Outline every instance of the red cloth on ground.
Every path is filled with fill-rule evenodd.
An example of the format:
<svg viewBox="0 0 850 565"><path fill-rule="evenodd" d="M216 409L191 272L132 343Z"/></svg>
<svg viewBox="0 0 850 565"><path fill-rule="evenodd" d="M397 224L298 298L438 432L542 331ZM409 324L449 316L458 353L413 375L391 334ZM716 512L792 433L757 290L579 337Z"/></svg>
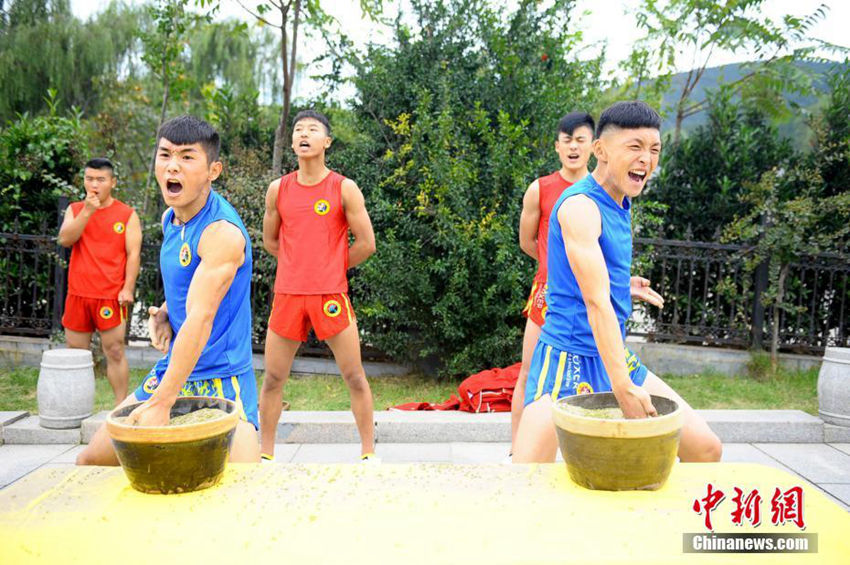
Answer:
<svg viewBox="0 0 850 565"><path fill-rule="evenodd" d="M511 402L521 363L517 363L505 368L495 368L479 372L466 378L458 387L458 396L452 394L450 399L442 403L414 402L394 406L389 410L410 411L456 410L471 412L507 412L511 410Z"/></svg>

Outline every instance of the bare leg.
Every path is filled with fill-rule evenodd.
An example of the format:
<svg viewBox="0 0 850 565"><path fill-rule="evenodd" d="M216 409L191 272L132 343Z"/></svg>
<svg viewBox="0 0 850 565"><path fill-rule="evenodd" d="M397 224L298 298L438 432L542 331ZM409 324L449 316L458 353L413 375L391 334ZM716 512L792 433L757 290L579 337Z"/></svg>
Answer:
<svg viewBox="0 0 850 565"><path fill-rule="evenodd" d="M255 463L260 461L260 450L258 440L257 433L252 424L243 420L239 420L237 424L229 458L230 462L248 462Z"/></svg>
<svg viewBox="0 0 850 565"><path fill-rule="evenodd" d="M352 409L361 440L361 454L374 453L374 415L372 394L361 360L359 334L355 319L348 327L338 334L326 340L333 353L343 378L349 390Z"/></svg>
<svg viewBox="0 0 850 565"><path fill-rule="evenodd" d="M301 342L285 338L268 329L264 357L265 373L260 393L259 408L261 443L260 449L262 453L270 455L274 454L276 432L282 409L283 388L289 376L293 360Z"/></svg>
<svg viewBox="0 0 850 565"><path fill-rule="evenodd" d="M65 331L66 343L69 348L80 349L89 349L91 344L92 332L78 332L66 329Z"/></svg>
<svg viewBox="0 0 850 565"><path fill-rule="evenodd" d="M76 459L76 465L86 465L117 466L119 462L107 430L105 422L98 429L86 447L78 455ZM139 402L135 395L131 394L120 403L120 407Z"/></svg>
<svg viewBox="0 0 850 565"><path fill-rule="evenodd" d="M542 330L538 325L529 318L526 324L523 341L522 356L522 362L521 367L515 387L511 407L511 431L512 445L511 452L513 453L521 417L523 412L525 391L525 385L527 381L532 355Z"/></svg>
<svg viewBox="0 0 850 565"><path fill-rule="evenodd" d="M661 379L650 371L643 386L651 394L662 396L675 400L682 408L684 415L684 420L678 453L681 462L715 462L720 461L722 454L722 445L720 439L709 427L703 418L696 413L683 398Z"/></svg>
<svg viewBox="0 0 850 565"><path fill-rule="evenodd" d="M524 408L517 433L512 460L513 463L550 463L555 461L558 446L555 426L552 417L552 401L550 395L544 395Z"/></svg>
<svg viewBox="0 0 850 565"><path fill-rule="evenodd" d="M120 325L108 330L100 332L103 352L107 360L107 378L111 385L115 396L115 402L116 406L127 396L128 392L129 372L129 368L125 353L124 337L126 325L122 323Z"/></svg>

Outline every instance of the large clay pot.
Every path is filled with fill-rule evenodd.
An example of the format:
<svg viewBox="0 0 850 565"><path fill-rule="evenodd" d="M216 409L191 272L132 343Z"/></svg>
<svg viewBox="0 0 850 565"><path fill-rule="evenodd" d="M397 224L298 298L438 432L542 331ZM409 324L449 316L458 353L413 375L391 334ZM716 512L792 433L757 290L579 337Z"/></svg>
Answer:
<svg viewBox="0 0 850 565"><path fill-rule="evenodd" d="M818 379L818 385L819 415L825 422L836 425L850 427L850 348L826 347Z"/></svg>
<svg viewBox="0 0 850 565"><path fill-rule="evenodd" d="M153 494L166 494L190 492L207 488L216 484L223 474L238 421L237 403L226 399L203 397L178 397L169 416L174 417L205 408L215 408L225 411L227 415L220 418L187 425L150 427L130 426L121 421L142 403L137 403L116 409L107 416L106 426L120 463L133 488L142 492Z"/></svg>
<svg viewBox="0 0 850 565"><path fill-rule="evenodd" d="M79 349L54 349L43 352L37 388L37 399L39 418L41 427L56 429L79 428L83 420L93 414L95 386L92 355L89 350Z"/></svg>
<svg viewBox="0 0 850 565"><path fill-rule="evenodd" d="M656 490L665 483L676 459L683 420L682 411L676 402L668 398L652 395L651 399L659 415L651 418L637 419L605 419L590 417L576 413L571 406L587 410L617 408L618 404L613 393L607 392L564 397L553 404L553 415L562 455L572 480L583 487L596 490Z"/></svg>

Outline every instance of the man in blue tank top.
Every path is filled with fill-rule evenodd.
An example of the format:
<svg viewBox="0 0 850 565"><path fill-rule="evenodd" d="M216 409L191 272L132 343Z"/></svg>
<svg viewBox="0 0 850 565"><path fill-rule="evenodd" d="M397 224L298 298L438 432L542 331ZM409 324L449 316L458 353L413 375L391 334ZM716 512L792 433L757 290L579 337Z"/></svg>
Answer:
<svg viewBox="0 0 850 565"><path fill-rule="evenodd" d="M568 188L555 203L549 220L547 317L533 354L525 391L525 406L515 442L513 462L554 462L557 449L557 440L551 414L552 403L562 397L577 394L612 391L627 418L642 418L657 415L649 394L673 398L682 408L685 416L678 455L682 461L719 461L722 449L721 443L702 418L662 380L646 369L634 353L624 357L625 323L631 313L630 278L632 243L630 216L631 199L639 195L658 163L661 147L659 115L642 101L615 103L600 116L593 148L599 164L593 173Z"/></svg>
<svg viewBox="0 0 850 565"><path fill-rule="evenodd" d="M152 426L167 425L174 402L181 396L205 396L225 398L236 402L240 416L230 454L230 461L259 462L257 392L252 363L250 287L252 272L252 259L250 238L239 216L230 204L210 187L222 172L222 163L218 160L220 141L218 133L206 122L190 116L181 116L162 124L157 135L156 175L167 209L163 216L163 242L159 253L166 301L158 308L150 307L149 327L152 345L165 354L135 391L121 405L144 402L128 416L128 423ZM77 464L117 465L118 461L105 427L101 426L87 447L77 458Z"/></svg>

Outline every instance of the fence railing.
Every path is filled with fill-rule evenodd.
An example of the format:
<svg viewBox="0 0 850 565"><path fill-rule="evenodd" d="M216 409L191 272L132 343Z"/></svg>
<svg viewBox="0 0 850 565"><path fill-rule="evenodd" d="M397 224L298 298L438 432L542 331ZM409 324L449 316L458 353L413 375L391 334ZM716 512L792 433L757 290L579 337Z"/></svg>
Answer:
<svg viewBox="0 0 850 565"><path fill-rule="evenodd" d="M847 327L850 302L850 264L844 255L824 254L801 258L789 266L784 303L792 306L777 310L766 304L767 265L762 265L753 273L743 268L752 251L748 247L701 242L635 238L634 273L648 278L665 299L665 309L637 304L629 332L656 341L740 347L761 347L770 341L775 320L779 347L787 351L817 353L827 346L850 346L850 332ZM61 317L66 293L67 251L58 246L53 236L0 233L0 334L48 336L61 330ZM147 339L146 322L148 305L159 305L163 295L158 266L159 245L152 236L142 248L142 269L137 286L137 303L130 321L129 339ZM254 248L255 269L252 282L253 340L257 350L262 349L273 288L274 273L273 262L262 249ZM302 349L303 353L328 356L330 351L313 337ZM382 354L366 345L364 358L381 358Z"/></svg>

